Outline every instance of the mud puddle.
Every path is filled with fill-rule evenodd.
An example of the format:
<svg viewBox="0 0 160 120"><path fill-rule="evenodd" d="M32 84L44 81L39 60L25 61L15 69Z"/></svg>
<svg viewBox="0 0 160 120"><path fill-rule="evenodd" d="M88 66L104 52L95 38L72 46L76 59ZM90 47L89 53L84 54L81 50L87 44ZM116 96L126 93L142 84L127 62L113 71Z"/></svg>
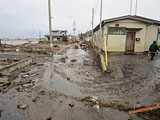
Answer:
<svg viewBox="0 0 160 120"><path fill-rule="evenodd" d="M1 111L0 116L0 120L27 120L30 118L27 116L27 112L22 110L17 109L16 99L7 98L9 97L5 95L2 96L0 93L0 109Z"/></svg>
<svg viewBox="0 0 160 120"><path fill-rule="evenodd" d="M81 94L79 90L78 86L75 86L77 85L70 82L66 79L61 76L62 75L57 74L54 70L54 68L51 68L51 63L45 63L49 66L46 69L46 70L43 77L45 89L46 87L49 90L55 90L63 94L70 96L82 97L85 96Z"/></svg>

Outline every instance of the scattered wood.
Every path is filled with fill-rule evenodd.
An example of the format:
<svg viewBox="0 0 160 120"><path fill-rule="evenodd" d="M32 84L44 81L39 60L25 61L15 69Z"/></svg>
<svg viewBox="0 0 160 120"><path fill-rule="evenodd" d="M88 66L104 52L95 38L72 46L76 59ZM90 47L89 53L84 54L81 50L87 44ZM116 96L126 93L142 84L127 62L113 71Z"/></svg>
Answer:
<svg viewBox="0 0 160 120"><path fill-rule="evenodd" d="M17 108L20 109L24 110L30 107L29 106L28 104L24 104L22 105L17 105Z"/></svg>
<svg viewBox="0 0 160 120"><path fill-rule="evenodd" d="M133 114L143 112L150 111L158 109L160 109L160 106L152 106L154 107L150 107L138 109L133 111L129 111L129 114Z"/></svg>

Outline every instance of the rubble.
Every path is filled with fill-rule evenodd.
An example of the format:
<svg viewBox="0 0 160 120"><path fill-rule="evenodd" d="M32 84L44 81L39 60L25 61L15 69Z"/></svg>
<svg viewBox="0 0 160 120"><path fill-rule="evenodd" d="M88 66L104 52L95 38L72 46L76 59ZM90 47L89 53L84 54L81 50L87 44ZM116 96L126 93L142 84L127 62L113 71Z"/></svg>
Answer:
<svg viewBox="0 0 160 120"><path fill-rule="evenodd" d="M61 62L65 63L67 58L69 58L67 56L65 57L61 57L60 60Z"/></svg>
<svg viewBox="0 0 160 120"><path fill-rule="evenodd" d="M44 91L40 91L41 96L42 95L45 95L47 93Z"/></svg>
<svg viewBox="0 0 160 120"><path fill-rule="evenodd" d="M117 110L128 112L129 110L133 110L133 108L126 105L121 104L117 102L108 102L104 103L99 100L97 96L92 96L90 97L89 95L88 97L82 98L79 100L86 105L86 106L95 108L100 109L100 107L109 107L115 109L119 109Z"/></svg>
<svg viewBox="0 0 160 120"><path fill-rule="evenodd" d="M28 72L27 74L24 74L20 76L23 78L28 78L29 76Z"/></svg>
<svg viewBox="0 0 160 120"><path fill-rule="evenodd" d="M89 95L88 97L82 98L79 100L87 106L99 109L100 108L99 103L98 97L96 96L92 96L90 97Z"/></svg>
<svg viewBox="0 0 160 120"><path fill-rule="evenodd" d="M30 107L29 106L28 104L21 104L16 106L18 107L16 108L24 110Z"/></svg>
<svg viewBox="0 0 160 120"><path fill-rule="evenodd" d="M15 89L19 92L24 92L25 90L22 86Z"/></svg>
<svg viewBox="0 0 160 120"><path fill-rule="evenodd" d="M73 47L76 49L79 49L79 46L77 44Z"/></svg>
<svg viewBox="0 0 160 120"><path fill-rule="evenodd" d="M76 59L72 59L71 62L76 62L77 60Z"/></svg>
<svg viewBox="0 0 160 120"><path fill-rule="evenodd" d="M19 82L18 85L30 84L36 82L30 79L26 79L24 80Z"/></svg>
<svg viewBox="0 0 160 120"><path fill-rule="evenodd" d="M52 120L52 118L50 117L48 118L46 119L48 120Z"/></svg>
<svg viewBox="0 0 160 120"><path fill-rule="evenodd" d="M7 88L3 88L1 91L3 95L4 94L8 92L8 89Z"/></svg>
<svg viewBox="0 0 160 120"><path fill-rule="evenodd" d="M71 103L68 105L72 108L75 106L73 105L75 104Z"/></svg>

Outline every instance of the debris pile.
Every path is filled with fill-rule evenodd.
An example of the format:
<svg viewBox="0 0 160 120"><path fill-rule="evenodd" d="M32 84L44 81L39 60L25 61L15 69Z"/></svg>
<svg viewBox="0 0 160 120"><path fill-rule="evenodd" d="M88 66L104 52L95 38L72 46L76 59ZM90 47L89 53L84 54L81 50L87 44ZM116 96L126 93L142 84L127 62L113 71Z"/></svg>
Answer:
<svg viewBox="0 0 160 120"><path fill-rule="evenodd" d="M160 118L160 110L153 110L151 111L150 111L142 113L138 113L138 115L147 120L159 120Z"/></svg>
<svg viewBox="0 0 160 120"><path fill-rule="evenodd" d="M85 104L85 105L89 107L93 107L99 109L100 108L99 103L98 97L94 96L90 97L89 95L88 97L82 98L80 100L81 102Z"/></svg>
<svg viewBox="0 0 160 120"><path fill-rule="evenodd" d="M90 45L90 42L88 41L81 41L80 44L81 48L84 49L88 49Z"/></svg>
<svg viewBox="0 0 160 120"><path fill-rule="evenodd" d="M16 106L18 107L16 108L24 110L30 107L29 106L28 104L20 104Z"/></svg>
<svg viewBox="0 0 160 120"><path fill-rule="evenodd" d="M64 63L67 61L65 60L69 58L67 56L66 57L62 57L61 56L60 61Z"/></svg>
<svg viewBox="0 0 160 120"><path fill-rule="evenodd" d="M99 100L97 96L90 96L92 97L89 96L87 97L86 97L78 99L79 100L83 103L88 107L92 107L95 108L100 109L100 107L107 107L120 110L120 111L124 111L128 112L129 110L133 110L133 108L126 105L121 104L117 102L109 102L103 103Z"/></svg>

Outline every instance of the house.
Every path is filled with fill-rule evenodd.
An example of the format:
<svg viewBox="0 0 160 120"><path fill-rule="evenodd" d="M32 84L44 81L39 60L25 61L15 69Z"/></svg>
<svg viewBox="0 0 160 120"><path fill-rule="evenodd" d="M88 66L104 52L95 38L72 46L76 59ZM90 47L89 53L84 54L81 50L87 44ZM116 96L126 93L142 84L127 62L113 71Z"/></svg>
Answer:
<svg viewBox="0 0 160 120"><path fill-rule="evenodd" d="M159 31L160 21L155 20L139 16L128 15L126 16L118 17L110 19L104 20L102 22L102 35L101 48L104 52L105 48L105 44L104 37L105 34L107 37L107 44L108 52L128 52L135 53L148 51L150 44L154 41L158 41L159 39ZM95 48L99 48L99 37L100 25L97 25L95 29L94 30L94 42Z"/></svg>
<svg viewBox="0 0 160 120"><path fill-rule="evenodd" d="M67 31L65 30L53 30L52 33L52 37L53 41L62 41L64 37L67 37ZM45 35L46 39L46 41L49 41L50 36L49 35Z"/></svg>

